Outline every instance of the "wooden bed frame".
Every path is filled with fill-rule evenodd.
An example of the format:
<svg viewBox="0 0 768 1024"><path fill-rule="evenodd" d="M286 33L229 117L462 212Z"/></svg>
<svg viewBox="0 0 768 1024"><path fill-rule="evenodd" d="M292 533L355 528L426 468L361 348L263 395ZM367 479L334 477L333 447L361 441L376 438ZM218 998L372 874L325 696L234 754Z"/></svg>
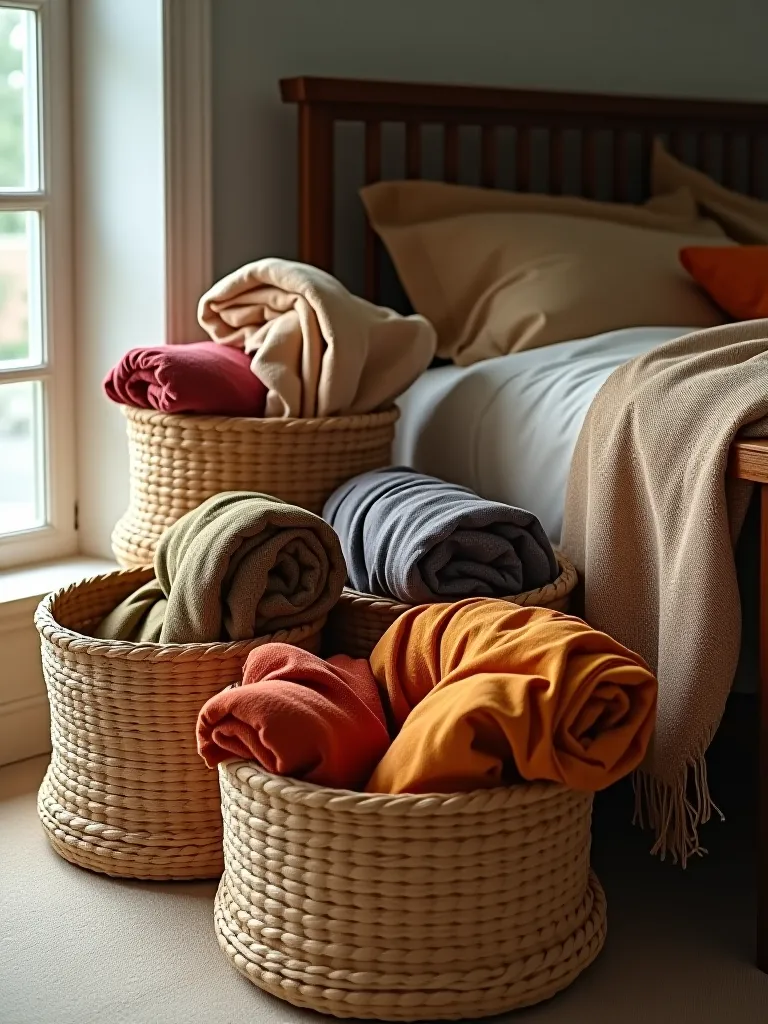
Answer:
<svg viewBox="0 0 768 1024"><path fill-rule="evenodd" d="M399 126L403 153L398 177L419 178L425 173L425 126L439 126L442 166L438 179L454 183L467 168L467 150L472 162L468 183L556 194L572 194L605 200L641 202L649 196L650 149L654 136L663 136L672 152L729 187L765 199L768 188L768 104L524 91L506 89L303 77L281 81L282 100L298 105L299 141L299 255L302 260L333 272L337 166L336 125L343 123L361 124L363 184L382 180L388 126ZM732 447L729 474L756 483L760 490L760 669L757 930L757 965L768 973L768 442L737 440ZM376 237L365 224L363 293L374 301L381 293L382 250Z"/></svg>

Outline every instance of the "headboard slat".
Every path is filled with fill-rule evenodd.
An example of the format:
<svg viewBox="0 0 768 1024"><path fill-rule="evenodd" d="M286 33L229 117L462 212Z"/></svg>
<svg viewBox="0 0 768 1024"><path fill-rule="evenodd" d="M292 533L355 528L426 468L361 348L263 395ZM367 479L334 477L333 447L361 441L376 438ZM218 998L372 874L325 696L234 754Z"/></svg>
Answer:
<svg viewBox="0 0 768 1024"><path fill-rule="evenodd" d="M444 133L443 160L444 158L443 177L446 182L453 183L458 182L460 150L459 126L453 123L445 124Z"/></svg>
<svg viewBox="0 0 768 1024"><path fill-rule="evenodd" d="M382 130L380 121L367 121L365 125L365 157L364 176L366 185L382 180ZM365 297L373 299L378 292L381 258L381 242L366 220L365 229Z"/></svg>
<svg viewBox="0 0 768 1024"><path fill-rule="evenodd" d="M549 134L549 191L554 195L561 195L564 190L564 181L565 163L563 131L555 127Z"/></svg>
<svg viewBox="0 0 768 1024"><path fill-rule="evenodd" d="M481 184L488 189L496 186L498 179L498 164L497 129L492 126L483 126L481 130Z"/></svg>
<svg viewBox="0 0 768 1024"><path fill-rule="evenodd" d="M724 136L723 143L723 161L724 183L728 188L737 189L739 184L738 137L732 133L728 133Z"/></svg>
<svg viewBox="0 0 768 1024"><path fill-rule="evenodd" d="M679 130L676 130L671 133L670 140L670 149L673 155L682 160L685 160L685 136L683 131Z"/></svg>
<svg viewBox="0 0 768 1024"><path fill-rule="evenodd" d="M421 177L421 125L410 121L406 126L406 178L411 179L417 179Z"/></svg>
<svg viewBox="0 0 768 1024"><path fill-rule="evenodd" d="M522 192L529 192L531 188L532 172L532 148L531 131L529 127L523 126L517 129L515 158L516 164L516 190Z"/></svg>
<svg viewBox="0 0 768 1024"><path fill-rule="evenodd" d="M655 131L645 126L640 134L640 162L639 167L640 189L640 198L644 200L651 195L651 162L652 152L655 135ZM631 199L631 191L627 196ZM631 181L631 170L629 174Z"/></svg>
<svg viewBox="0 0 768 1024"><path fill-rule="evenodd" d="M716 175L718 171L718 158L721 152L722 136L709 130L704 137L704 162L703 169L707 174Z"/></svg>
<svg viewBox="0 0 768 1024"><path fill-rule="evenodd" d="M581 134L581 190L583 195L588 198L597 198L598 192L597 136L593 129L588 129Z"/></svg>
<svg viewBox="0 0 768 1024"><path fill-rule="evenodd" d="M615 131L612 139L613 147L613 170L612 197L614 201L629 201L631 194L631 176L629 158L629 139L626 131Z"/></svg>
<svg viewBox="0 0 768 1024"><path fill-rule="evenodd" d="M763 192L762 185L766 179L765 166L763 160L763 140L761 136L757 135L749 140L749 193L756 196L762 196Z"/></svg>
<svg viewBox="0 0 768 1024"><path fill-rule="evenodd" d="M700 130L696 130L692 134L691 144L688 155L688 160L685 162L690 162L692 166L698 168L702 167L704 149L703 144L703 137Z"/></svg>
<svg viewBox="0 0 768 1024"><path fill-rule="evenodd" d="M382 136L381 123L377 120L365 122L365 181L367 185L381 180L382 166Z"/></svg>
<svg viewBox="0 0 768 1024"><path fill-rule="evenodd" d="M334 122L327 110L306 105L299 108L299 242L303 261L329 271L333 270L334 240Z"/></svg>

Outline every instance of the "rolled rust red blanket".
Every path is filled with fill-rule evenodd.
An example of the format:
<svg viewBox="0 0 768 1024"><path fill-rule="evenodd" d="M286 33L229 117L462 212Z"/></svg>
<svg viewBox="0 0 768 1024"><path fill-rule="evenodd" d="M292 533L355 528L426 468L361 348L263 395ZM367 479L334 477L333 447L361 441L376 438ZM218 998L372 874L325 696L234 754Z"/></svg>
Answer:
<svg viewBox="0 0 768 1024"><path fill-rule="evenodd" d="M142 408L150 408L169 413L193 413L213 415L261 417L264 412L267 389L251 370L251 357L239 350L209 342L199 342L189 344L131 349L103 380L105 394L114 402Z"/></svg>
<svg viewBox="0 0 768 1024"><path fill-rule="evenodd" d="M337 655L326 661L295 646L273 642L252 650L245 665L242 686L225 690L208 700L199 713L197 728L198 751L209 767L232 758L254 760L269 772L336 788L362 788L390 743L379 691L367 660Z"/></svg>

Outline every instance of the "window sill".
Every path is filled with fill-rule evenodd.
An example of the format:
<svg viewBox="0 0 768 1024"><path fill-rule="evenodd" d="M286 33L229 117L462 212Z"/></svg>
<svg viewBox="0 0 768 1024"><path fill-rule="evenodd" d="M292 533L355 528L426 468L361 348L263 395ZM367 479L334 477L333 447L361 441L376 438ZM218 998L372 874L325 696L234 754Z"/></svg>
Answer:
<svg viewBox="0 0 768 1024"><path fill-rule="evenodd" d="M114 570L118 567L113 561L85 556L74 556L42 563L0 571L0 621L33 613L40 600L49 593L89 577Z"/></svg>

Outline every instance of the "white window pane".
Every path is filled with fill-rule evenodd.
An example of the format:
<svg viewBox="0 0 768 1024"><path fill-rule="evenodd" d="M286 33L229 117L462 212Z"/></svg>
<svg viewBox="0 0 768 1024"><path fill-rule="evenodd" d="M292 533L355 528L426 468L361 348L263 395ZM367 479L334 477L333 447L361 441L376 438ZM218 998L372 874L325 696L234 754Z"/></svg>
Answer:
<svg viewBox="0 0 768 1024"><path fill-rule="evenodd" d="M16 382L0 384L0 535L22 531L45 525L45 511L43 460L44 454L42 404L42 386L40 382Z"/></svg>
<svg viewBox="0 0 768 1024"><path fill-rule="evenodd" d="M35 213L9 212L0 212L0 370L12 366L39 364L42 360L42 343L40 281L39 215Z"/></svg>
<svg viewBox="0 0 768 1024"><path fill-rule="evenodd" d="M37 155L38 123L36 76L36 18L34 12L10 8L0 8L0 188L13 189L36 188L38 184Z"/></svg>

